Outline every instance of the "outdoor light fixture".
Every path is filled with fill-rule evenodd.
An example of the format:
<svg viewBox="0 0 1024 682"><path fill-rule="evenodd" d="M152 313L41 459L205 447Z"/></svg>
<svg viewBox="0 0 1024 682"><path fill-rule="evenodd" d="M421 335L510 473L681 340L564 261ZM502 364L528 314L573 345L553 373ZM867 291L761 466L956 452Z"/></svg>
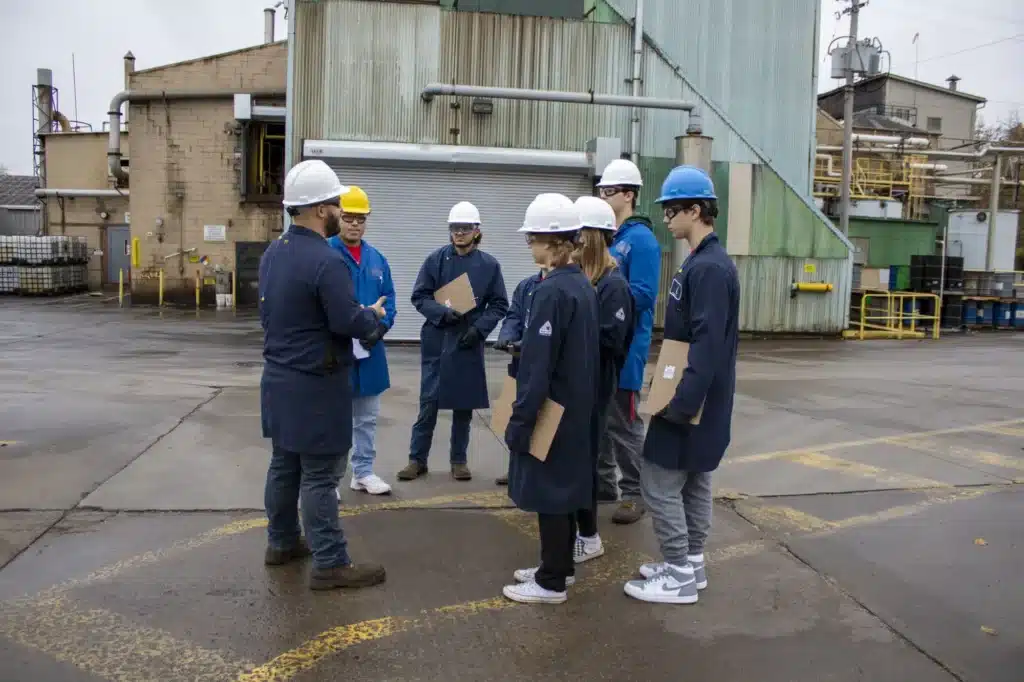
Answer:
<svg viewBox="0 0 1024 682"><path fill-rule="evenodd" d="M485 98L473 98L471 105L471 109L472 113L482 115L491 115L493 112L493 101Z"/></svg>

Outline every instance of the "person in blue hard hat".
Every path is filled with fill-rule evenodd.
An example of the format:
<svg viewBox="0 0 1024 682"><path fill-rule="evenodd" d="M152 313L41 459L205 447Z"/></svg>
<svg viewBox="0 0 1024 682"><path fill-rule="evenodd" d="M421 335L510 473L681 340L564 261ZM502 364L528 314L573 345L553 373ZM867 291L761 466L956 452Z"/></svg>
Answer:
<svg viewBox="0 0 1024 682"><path fill-rule="evenodd" d="M365 587L385 581L385 569L378 565L353 565L339 521L336 489L352 439L352 371L354 339L371 348L384 333L384 296L364 308L356 299L352 279L343 259L325 240L340 232L340 197L347 191L334 172L321 160L306 160L293 167L285 178L283 203L292 221L287 232L270 244L261 259L259 269L259 313L264 336L264 365L260 388L262 431L273 447L265 485L265 505L268 522L265 565L278 566L312 555L311 589ZM300 533L300 496L302 522L309 545Z"/></svg>
<svg viewBox="0 0 1024 682"><path fill-rule="evenodd" d="M598 500L603 501L616 501L621 489L621 502L612 517L614 523L631 524L641 519L645 511L639 481L641 461L640 453L644 437L644 423L637 410L653 333L654 308L658 291L661 266L661 249L649 219L636 213L637 200L643 184L640 171L635 164L626 159L615 159L606 166L597 184L599 194L615 212L617 228L610 249L619 266L619 272L629 285L634 301L636 321L633 336L614 398L610 401L605 435L600 453Z"/></svg>
<svg viewBox="0 0 1024 682"><path fill-rule="evenodd" d="M703 551L712 520L712 472L719 466L730 440L736 377L740 288L736 268L713 229L718 210L713 182L703 170L688 165L674 168L664 182L658 202L663 208L664 222L676 240L685 239L693 250L673 277L666 306L664 339L689 343L687 366L668 406L652 417L642 451L641 488L662 554L662 561L640 566L641 579L627 582L624 589L627 595L649 602L688 604L698 601L698 591L708 585Z"/></svg>

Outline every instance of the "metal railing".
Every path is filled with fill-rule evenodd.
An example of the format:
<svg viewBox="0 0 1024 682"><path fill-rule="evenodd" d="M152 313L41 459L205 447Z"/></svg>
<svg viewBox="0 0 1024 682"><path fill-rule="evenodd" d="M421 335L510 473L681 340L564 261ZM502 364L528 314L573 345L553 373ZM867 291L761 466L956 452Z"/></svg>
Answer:
<svg viewBox="0 0 1024 682"><path fill-rule="evenodd" d="M863 294L859 308L859 319L844 336L863 340L867 338L910 338L923 339L930 335L934 340L940 337L940 324L941 308L939 296L935 294L911 292L874 292ZM931 302L934 314L920 313L921 303L926 300Z"/></svg>

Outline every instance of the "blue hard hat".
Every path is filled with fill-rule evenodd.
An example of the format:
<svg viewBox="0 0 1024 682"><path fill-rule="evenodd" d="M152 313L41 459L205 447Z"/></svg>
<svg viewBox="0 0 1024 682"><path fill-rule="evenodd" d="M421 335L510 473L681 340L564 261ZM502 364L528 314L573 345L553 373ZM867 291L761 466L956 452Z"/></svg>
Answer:
<svg viewBox="0 0 1024 682"><path fill-rule="evenodd" d="M672 169L662 184L661 195L655 203L662 203L675 200L696 199L717 200L712 181L705 171L694 166L682 165Z"/></svg>

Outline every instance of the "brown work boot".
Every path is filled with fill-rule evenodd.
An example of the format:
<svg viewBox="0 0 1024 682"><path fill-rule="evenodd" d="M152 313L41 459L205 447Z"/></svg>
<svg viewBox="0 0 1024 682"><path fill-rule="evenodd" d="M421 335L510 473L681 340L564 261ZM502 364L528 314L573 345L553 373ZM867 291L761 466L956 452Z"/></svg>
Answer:
<svg viewBox="0 0 1024 682"><path fill-rule="evenodd" d="M293 548L285 550L281 550L267 547L265 553L265 565L272 566L280 566L295 560L303 559L311 555L311 551L304 537L300 537L298 544Z"/></svg>
<svg viewBox="0 0 1024 682"><path fill-rule="evenodd" d="M641 519L646 512L646 509L642 501L636 500L626 500L621 503L612 516L612 521L617 524L627 525L635 523Z"/></svg>
<svg viewBox="0 0 1024 682"><path fill-rule="evenodd" d="M507 486L509 481L507 474L499 477L495 479L495 484L499 486Z"/></svg>
<svg viewBox="0 0 1024 682"><path fill-rule="evenodd" d="M359 588L373 586L384 582L386 578L386 572L384 566L373 564L349 564L349 565L330 568L313 568L310 575L310 590L327 590L339 588Z"/></svg>
<svg viewBox="0 0 1024 682"><path fill-rule="evenodd" d="M467 465L465 464L451 464L451 476L457 481L468 481L472 479L472 475Z"/></svg>
<svg viewBox="0 0 1024 682"><path fill-rule="evenodd" d="M421 464L415 461L410 461L408 465L402 469L397 474L397 479L405 481L413 480L427 473L428 469L426 465Z"/></svg>

